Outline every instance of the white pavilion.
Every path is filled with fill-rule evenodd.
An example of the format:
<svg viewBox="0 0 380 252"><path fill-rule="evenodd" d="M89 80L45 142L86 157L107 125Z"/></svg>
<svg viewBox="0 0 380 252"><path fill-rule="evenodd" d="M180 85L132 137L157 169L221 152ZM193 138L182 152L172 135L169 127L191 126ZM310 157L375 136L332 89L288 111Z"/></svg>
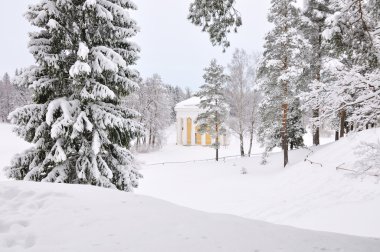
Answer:
<svg viewBox="0 0 380 252"><path fill-rule="evenodd" d="M175 106L176 116L177 143L177 145L189 145L187 146L196 145L211 145L215 140L211 138L210 134L201 134L198 132L198 128L195 122L198 116L202 111L199 107L200 101L200 97L192 97L179 103ZM227 135L222 135L220 138L221 145L228 145L228 139Z"/></svg>

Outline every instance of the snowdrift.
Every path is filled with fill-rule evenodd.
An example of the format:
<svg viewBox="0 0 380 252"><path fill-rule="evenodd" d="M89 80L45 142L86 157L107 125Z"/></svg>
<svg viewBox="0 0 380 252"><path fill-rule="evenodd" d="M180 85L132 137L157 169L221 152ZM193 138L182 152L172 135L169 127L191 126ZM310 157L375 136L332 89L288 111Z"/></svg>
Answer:
<svg viewBox="0 0 380 252"><path fill-rule="evenodd" d="M169 164L152 166L144 165L142 172L144 176L137 191L138 193L162 199L191 208L214 213L224 213L236 215L252 219L316 230L342 233L361 236L380 237L380 185L373 177L356 178L349 172L341 170L336 171L337 166L352 168L358 158L354 153L357 145L362 141L375 142L380 138L380 129L373 129L349 135L338 141L311 149L301 149L290 152L290 165L286 168L282 168L282 153L274 153L269 156L267 165L261 165L261 156L255 156L251 158L228 159L224 162L194 162L182 164ZM146 164L152 163L160 153L172 153L172 160L169 155L164 155L167 159L161 161L176 161L182 156L183 160L197 159L195 152L202 152L202 147L192 149L187 156L186 147L175 146L175 142L169 142L167 146L157 153L138 155L139 159ZM242 169L246 170L248 174L241 174ZM313 163L305 161L306 156Z"/></svg>
<svg viewBox="0 0 380 252"><path fill-rule="evenodd" d="M17 251L55 252L64 251L115 251L150 252L154 251L177 252L210 252L217 251L234 252L273 251L294 252L322 251L369 252L378 252L380 245L380 240L376 239L354 237L328 233L308 231L265 223L227 215L205 213L180 207L166 202L148 197L118 191L87 186L60 184L17 182L0 182L0 251L4 252Z"/></svg>

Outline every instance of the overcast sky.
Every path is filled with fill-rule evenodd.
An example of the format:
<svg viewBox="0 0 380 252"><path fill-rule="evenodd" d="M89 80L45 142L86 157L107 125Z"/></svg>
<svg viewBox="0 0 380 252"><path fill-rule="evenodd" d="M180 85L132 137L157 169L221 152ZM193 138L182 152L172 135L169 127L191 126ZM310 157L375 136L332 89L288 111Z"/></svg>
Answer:
<svg viewBox="0 0 380 252"><path fill-rule="evenodd" d="M194 90L203 83L203 70L209 63L212 58L216 58L220 64L227 65L231 58L234 48L244 48L249 53L262 50L263 38L271 26L266 19L267 14L270 4L270 0L237 0L237 8L241 13L243 20L243 24L238 33L230 36L231 46L226 53L222 53L222 47L212 47L207 34L201 32L201 27L195 27L186 19L190 0L134 0L139 9L130 14L138 21L141 31L135 40L142 49L141 57L136 66L143 77L148 77L155 73L160 74L166 83L183 87L188 86ZM28 4L37 2L37 0L9 0L1 2L0 13L0 75L7 71L13 75L16 68L30 66L34 61L27 48L28 38L27 33L33 29L23 17Z"/></svg>

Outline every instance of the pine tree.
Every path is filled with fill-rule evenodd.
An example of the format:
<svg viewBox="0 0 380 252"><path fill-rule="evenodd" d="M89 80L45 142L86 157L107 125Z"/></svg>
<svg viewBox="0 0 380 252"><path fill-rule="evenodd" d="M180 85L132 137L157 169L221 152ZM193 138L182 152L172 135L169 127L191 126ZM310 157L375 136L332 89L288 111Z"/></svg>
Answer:
<svg viewBox="0 0 380 252"><path fill-rule="evenodd" d="M36 61L36 65L29 68L23 75L22 81L26 82L34 92L34 104L17 109L8 116L17 127L18 135L36 146L14 158L8 170L9 177L16 179L64 183L88 184L130 191L138 185L139 173L133 156L128 149L133 138L140 134L142 127L135 119L138 115L135 111L121 106L121 98L132 92L138 86L135 82L138 73L128 67L137 61L139 47L129 40L138 32L137 24L129 15L129 10L135 10L136 6L129 0L118 1L114 0L66 0L41 0L30 7L25 16L32 25L40 29L30 34L29 48Z"/></svg>
<svg viewBox="0 0 380 252"><path fill-rule="evenodd" d="M339 116L340 121L339 125L340 137L342 137L354 126L358 129L364 129L366 125L376 123L380 115L379 105L380 83L379 76L379 49L376 45L376 34L379 17L376 10L376 5L373 1L354 0L352 1L331 1L329 8L334 12L325 22L326 26L322 34L328 52L324 61L323 68L323 83L320 83L311 89L309 96L306 100L308 104L317 104L316 99L325 105L320 117L323 120L337 121L330 117Z"/></svg>
<svg viewBox="0 0 380 252"><path fill-rule="evenodd" d="M299 99L294 99L293 103L290 106L288 120L288 127L289 137L290 149L292 150L296 148L304 147L304 142L303 137L306 133L306 131L302 123L302 119L303 117Z"/></svg>
<svg viewBox="0 0 380 252"><path fill-rule="evenodd" d="M304 10L303 14L306 19L303 26L303 31L311 47L309 57L310 63L310 67L306 73L306 79L305 81L309 87L311 89L320 82L322 81L322 69L323 59L326 54L326 50L324 47L322 33L325 29L326 25L325 24L326 19L331 15L331 11L329 7L329 0L308 0L304 2ZM314 106L312 106L312 113L313 145L320 145L320 138L319 134L320 132L319 117L321 104L316 99Z"/></svg>
<svg viewBox="0 0 380 252"><path fill-rule="evenodd" d="M261 108L261 117L262 125L259 131L262 135L260 137L261 141L268 149L273 148L276 144L275 136L280 126L281 145L284 153L284 168L288 162L289 134L289 111L295 97L300 92L299 80L304 68L307 64L302 60L305 58L304 54L309 46L302 35L298 32L301 22L299 9L295 7L295 0L272 0L270 12L267 19L274 24L274 28L269 32L265 39L265 49L259 72L260 83L264 98Z"/></svg>
<svg viewBox="0 0 380 252"><path fill-rule="evenodd" d="M208 133L215 140L212 146L216 151L216 162L219 158L220 138L221 135L225 134L226 130L225 124L229 109L224 94L227 77L224 73L223 66L217 64L216 60L214 58L211 62L209 67L205 68L205 73L203 77L206 83L200 87L200 91L196 94L201 98L200 108L204 111L198 115L196 122L201 133Z"/></svg>
<svg viewBox="0 0 380 252"><path fill-rule="evenodd" d="M224 50L231 45L227 38L228 33L232 31L237 32L238 27L242 26L242 20L240 14L235 7L235 0L210 0L206 1L202 0L194 0L190 5L188 18L194 25L202 27L202 31L209 33L210 40L213 46L218 45L222 45Z"/></svg>

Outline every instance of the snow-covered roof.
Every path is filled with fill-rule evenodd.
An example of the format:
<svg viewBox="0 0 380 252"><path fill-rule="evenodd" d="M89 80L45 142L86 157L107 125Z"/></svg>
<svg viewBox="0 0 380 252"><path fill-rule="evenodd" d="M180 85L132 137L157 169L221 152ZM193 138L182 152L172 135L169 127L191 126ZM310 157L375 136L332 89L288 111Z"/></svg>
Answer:
<svg viewBox="0 0 380 252"><path fill-rule="evenodd" d="M199 108L200 101L201 101L199 97L194 97L196 96L192 97L179 103L175 106L175 110L182 109L194 109L198 110Z"/></svg>

